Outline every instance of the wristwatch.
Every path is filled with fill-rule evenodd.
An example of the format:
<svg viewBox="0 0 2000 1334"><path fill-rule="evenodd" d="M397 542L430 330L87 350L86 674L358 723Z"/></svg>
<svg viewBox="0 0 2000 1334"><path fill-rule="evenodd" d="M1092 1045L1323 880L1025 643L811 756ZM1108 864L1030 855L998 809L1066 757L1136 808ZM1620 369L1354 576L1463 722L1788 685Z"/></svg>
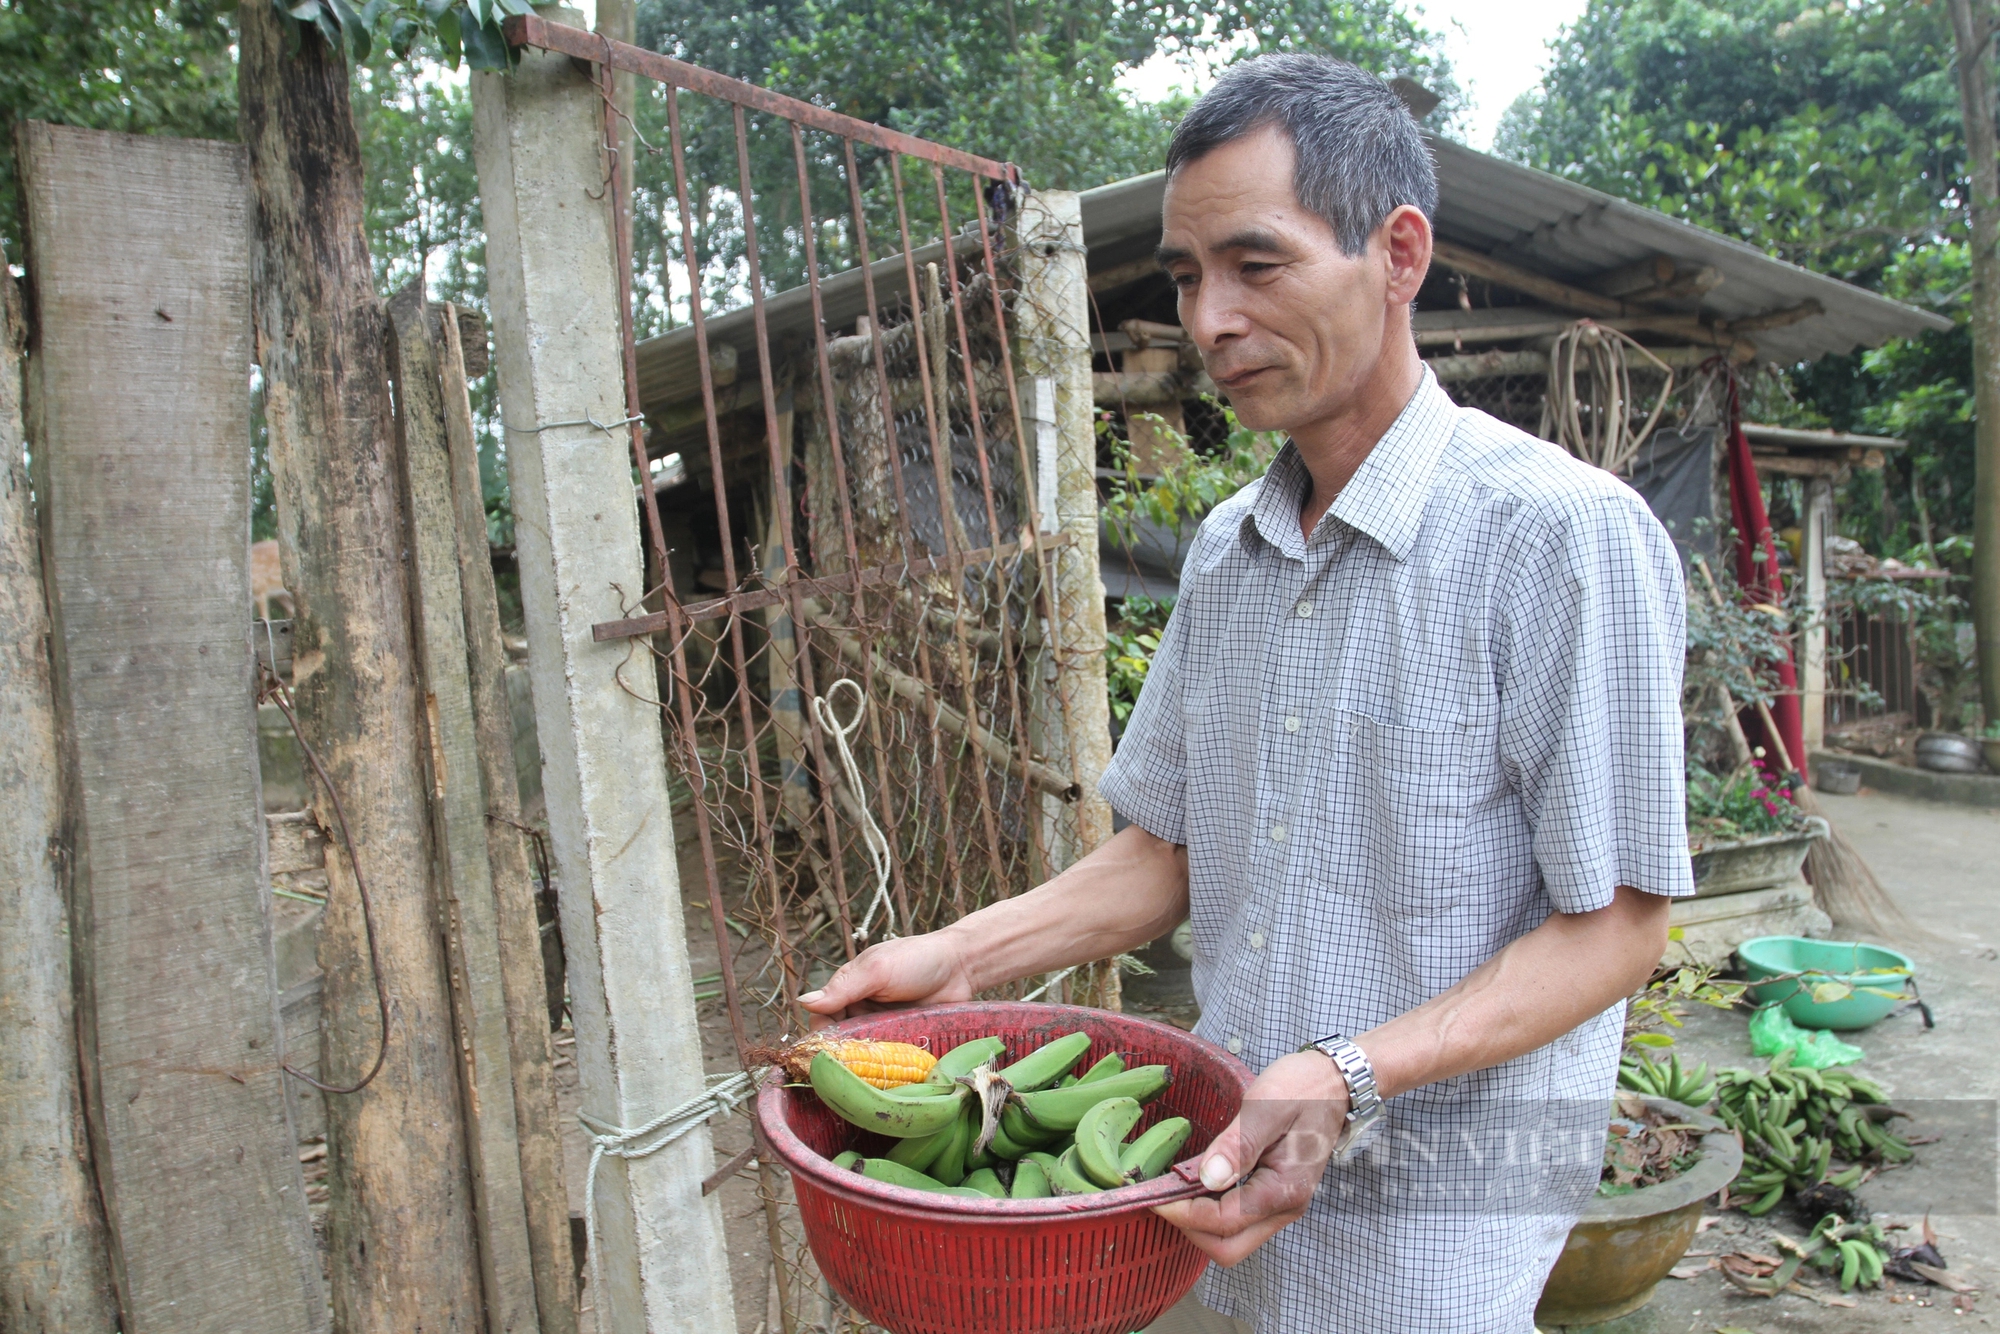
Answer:
<svg viewBox="0 0 2000 1334"><path fill-rule="evenodd" d="M1364 1150L1385 1119L1386 1109L1378 1090L1372 1065L1365 1052L1345 1036L1338 1033L1307 1042L1300 1051L1317 1051L1331 1060L1345 1081L1349 1096L1349 1108L1345 1117L1345 1127L1332 1155L1332 1161L1347 1162Z"/></svg>

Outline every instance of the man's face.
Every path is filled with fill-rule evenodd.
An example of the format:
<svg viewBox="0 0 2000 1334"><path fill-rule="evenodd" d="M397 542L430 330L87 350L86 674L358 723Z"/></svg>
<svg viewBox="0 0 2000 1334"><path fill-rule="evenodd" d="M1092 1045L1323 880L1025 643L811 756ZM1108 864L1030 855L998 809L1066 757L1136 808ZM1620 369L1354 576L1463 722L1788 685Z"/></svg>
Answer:
<svg viewBox="0 0 2000 1334"><path fill-rule="evenodd" d="M1293 190L1294 148L1283 130L1270 125L1221 146L1181 168L1168 182L1163 211L1162 262L1177 287L1180 321L1202 353L1207 368L1245 426L1262 430L1293 430L1347 412L1383 358L1394 306L1408 306L1429 259L1429 232L1421 213L1407 206L1392 213L1359 256L1343 255L1332 227L1299 203ZM1421 257L1412 252L1412 240L1420 240Z"/></svg>

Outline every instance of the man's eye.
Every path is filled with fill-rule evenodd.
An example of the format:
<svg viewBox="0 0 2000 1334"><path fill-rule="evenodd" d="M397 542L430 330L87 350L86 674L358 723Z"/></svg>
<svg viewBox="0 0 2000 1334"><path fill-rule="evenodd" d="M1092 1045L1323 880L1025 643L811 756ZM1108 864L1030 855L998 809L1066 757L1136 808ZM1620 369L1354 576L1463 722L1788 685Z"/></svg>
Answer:
<svg viewBox="0 0 2000 1334"><path fill-rule="evenodd" d="M1269 262L1252 262L1244 262L1241 266L1241 272L1247 275L1260 274L1277 269L1279 265Z"/></svg>
<svg viewBox="0 0 2000 1334"><path fill-rule="evenodd" d="M1196 275L1184 273L1169 275L1171 282L1178 288L1185 290L1193 287L1197 281Z"/></svg>

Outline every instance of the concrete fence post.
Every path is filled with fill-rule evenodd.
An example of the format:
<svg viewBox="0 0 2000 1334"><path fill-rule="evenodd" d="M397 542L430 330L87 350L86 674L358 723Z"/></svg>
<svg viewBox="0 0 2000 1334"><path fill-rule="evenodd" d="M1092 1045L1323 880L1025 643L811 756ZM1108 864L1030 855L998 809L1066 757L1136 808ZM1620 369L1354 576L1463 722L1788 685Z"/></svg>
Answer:
<svg viewBox="0 0 2000 1334"><path fill-rule="evenodd" d="M513 73L474 75L474 149L488 239L489 288L533 691L586 1114L606 1123L636 1128L703 1091L703 1066L683 925L662 728L650 656L628 642L596 643L591 626L636 612L644 589L637 500L626 432L615 254L602 157L603 117L599 92L567 56L528 50ZM600 1279L591 1296L603 1334L735 1328L719 1201L700 1192L714 1155L703 1126L649 1157L604 1162L595 1188ZM581 27L573 11L543 13Z"/></svg>

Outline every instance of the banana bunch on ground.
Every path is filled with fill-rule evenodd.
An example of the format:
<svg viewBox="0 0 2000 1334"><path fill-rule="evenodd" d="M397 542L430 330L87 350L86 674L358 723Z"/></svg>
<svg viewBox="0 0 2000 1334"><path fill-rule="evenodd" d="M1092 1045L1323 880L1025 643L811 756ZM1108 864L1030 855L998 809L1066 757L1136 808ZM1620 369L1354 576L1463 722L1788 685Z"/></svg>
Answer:
<svg viewBox="0 0 2000 1334"><path fill-rule="evenodd" d="M1743 1169L1730 1188L1732 1195L1754 1197L1741 1208L1755 1217L1778 1205L1786 1190L1801 1191L1824 1182L1848 1190L1860 1182L1868 1161L1902 1163L1914 1158L1913 1148L1886 1124L1901 1113L1890 1107L1886 1091L1856 1072L1838 1067L1821 1070L1789 1066L1789 1052L1782 1052L1763 1074L1739 1068L1718 1071L1718 1117L1741 1134L1745 1149ZM1848 1165L1834 1172L1836 1161Z"/></svg>
<svg viewBox="0 0 2000 1334"><path fill-rule="evenodd" d="M1699 1110L1715 1099L1717 1089L1706 1062L1691 1070L1682 1068L1678 1054L1672 1054L1668 1062L1660 1063L1638 1055L1628 1055L1621 1060L1618 1082L1619 1087L1646 1095L1662 1097Z"/></svg>
<svg viewBox="0 0 2000 1334"><path fill-rule="evenodd" d="M1829 1273L1838 1273L1841 1291L1846 1292L1854 1288L1879 1286L1890 1252L1887 1239L1879 1224L1850 1222L1830 1213L1815 1226L1802 1253L1804 1258Z"/></svg>
<svg viewBox="0 0 2000 1334"><path fill-rule="evenodd" d="M875 1088L828 1050L812 1054L807 1076L823 1103L847 1122L897 1141L882 1158L850 1150L833 1159L835 1165L887 1183L950 1194L1019 1199L1091 1194L1151 1179L1168 1169L1192 1130L1186 1118L1167 1118L1132 1139L1146 1104L1170 1086L1171 1072L1165 1064L1128 1068L1120 1055L1108 1055L1078 1075L1073 1069L1092 1044L1088 1034L1074 1033L1055 1039L1011 1064L996 1067L1006 1044L996 1036L966 1042L939 1057L922 1082Z"/></svg>

